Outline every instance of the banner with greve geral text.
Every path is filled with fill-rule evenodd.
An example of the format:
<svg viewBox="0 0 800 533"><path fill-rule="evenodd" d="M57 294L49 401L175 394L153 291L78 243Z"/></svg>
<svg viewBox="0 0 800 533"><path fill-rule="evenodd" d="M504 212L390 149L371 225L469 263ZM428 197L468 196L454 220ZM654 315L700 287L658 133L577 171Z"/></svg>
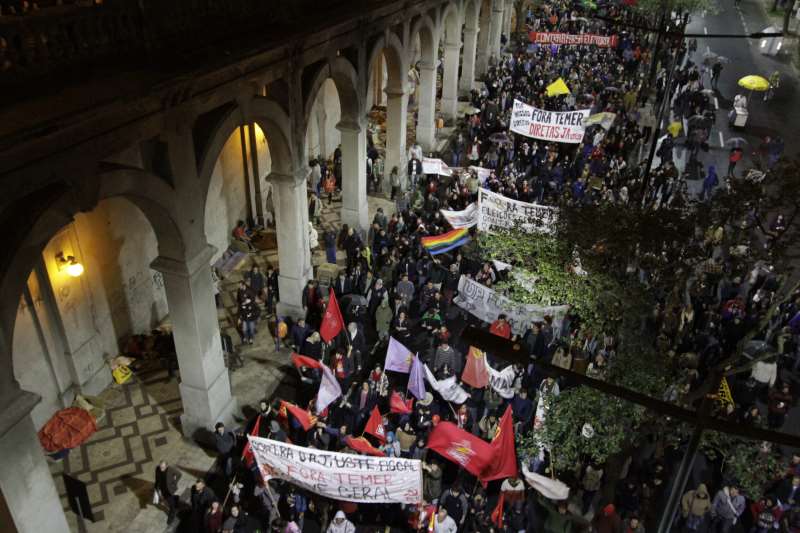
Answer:
<svg viewBox="0 0 800 533"><path fill-rule="evenodd" d="M615 35L608 36L595 34L570 34L554 32L529 32L529 38L531 43L536 44L576 45L586 45L602 47L616 47L618 43L618 37Z"/></svg>
<svg viewBox="0 0 800 533"><path fill-rule="evenodd" d="M515 99L509 128L511 132L537 139L549 141L569 143L581 143L585 132L584 122L590 115L590 109L560 112L543 110L529 105Z"/></svg>
<svg viewBox="0 0 800 533"><path fill-rule="evenodd" d="M282 479L320 495L334 499L362 503L386 503L419 504L422 499L422 478L421 461L408 459L366 456L326 451L303 447L263 438L248 436L252 451L264 479L277 478Z"/></svg>

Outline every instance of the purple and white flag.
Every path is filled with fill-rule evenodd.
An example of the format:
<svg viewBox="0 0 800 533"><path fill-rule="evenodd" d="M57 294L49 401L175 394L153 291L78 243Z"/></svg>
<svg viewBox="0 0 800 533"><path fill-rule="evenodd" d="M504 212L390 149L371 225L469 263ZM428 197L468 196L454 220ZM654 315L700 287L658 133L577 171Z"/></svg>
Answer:
<svg viewBox="0 0 800 533"><path fill-rule="evenodd" d="M390 338L385 361L384 369L404 373L409 373L413 357L413 353L401 343L390 336Z"/></svg>
<svg viewBox="0 0 800 533"><path fill-rule="evenodd" d="M327 365L322 365L322 377L319 390L316 399L316 413L319 414L323 412L326 408L342 394L341 388L333 373Z"/></svg>
<svg viewBox="0 0 800 533"><path fill-rule="evenodd" d="M424 383L424 371L423 366L418 357L418 355L415 355L411 366L407 390L419 400L423 399L425 397L426 391Z"/></svg>

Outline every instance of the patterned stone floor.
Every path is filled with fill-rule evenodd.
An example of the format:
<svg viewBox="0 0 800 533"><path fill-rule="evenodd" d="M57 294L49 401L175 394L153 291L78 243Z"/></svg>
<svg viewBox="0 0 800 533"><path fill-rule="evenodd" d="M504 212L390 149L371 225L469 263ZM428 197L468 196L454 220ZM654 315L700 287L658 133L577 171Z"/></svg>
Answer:
<svg viewBox="0 0 800 533"><path fill-rule="evenodd" d="M163 458L183 473L179 486L185 500L192 482L206 473L214 462L214 455L181 435L179 421L182 408L177 378L170 378L165 371L156 371L136 376L128 384L111 386L100 395L106 406L105 416L98 424L98 431L83 445L73 450L62 462L51 462L51 469L72 531L93 533L142 532L167 532L165 512L151 504L153 490L153 476L157 463ZM291 368L288 350L275 353L273 339L263 321L253 345L240 348L245 367L230 373L231 386L242 407L256 405L261 398L273 396L281 385L290 387L292 379L286 379ZM222 281L223 306L219 311L220 331L230 334L235 343L240 342L235 327L235 290L243 274L255 262L265 270L268 264L279 266L277 250L250 255ZM96 521L80 525L76 515L69 510L62 477L64 473L85 482ZM318 231L339 228L341 201L323 205ZM370 196L370 221L380 205L388 215L393 211L392 201ZM315 267L325 261L324 250L316 249L312 261ZM345 263L340 251L339 264Z"/></svg>

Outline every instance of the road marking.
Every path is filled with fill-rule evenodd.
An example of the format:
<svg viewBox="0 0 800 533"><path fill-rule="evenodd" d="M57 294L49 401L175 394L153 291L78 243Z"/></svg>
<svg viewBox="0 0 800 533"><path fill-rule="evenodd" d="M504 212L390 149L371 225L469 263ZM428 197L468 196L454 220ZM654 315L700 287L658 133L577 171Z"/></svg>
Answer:
<svg viewBox="0 0 800 533"><path fill-rule="evenodd" d="M710 54L711 52L710 47L708 46L706 46L706 54Z"/></svg>
<svg viewBox="0 0 800 533"><path fill-rule="evenodd" d="M719 106L718 99L717 97L714 97L714 101L715 109L718 110L719 110Z"/></svg>
<svg viewBox="0 0 800 533"><path fill-rule="evenodd" d="M719 134L720 146L723 147L724 147L724 141L723 134L720 130L718 133Z"/></svg>
<svg viewBox="0 0 800 533"><path fill-rule="evenodd" d="M704 27L704 34L707 35L708 35L708 32L707 27Z"/></svg>

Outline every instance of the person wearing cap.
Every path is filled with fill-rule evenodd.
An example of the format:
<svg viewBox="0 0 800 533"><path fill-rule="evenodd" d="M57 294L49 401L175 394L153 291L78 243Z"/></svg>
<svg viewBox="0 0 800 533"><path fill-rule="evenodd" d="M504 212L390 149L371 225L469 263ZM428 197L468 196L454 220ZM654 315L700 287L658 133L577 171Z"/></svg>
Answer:
<svg viewBox="0 0 800 533"><path fill-rule="evenodd" d="M597 533L617 533L621 531L622 521L620 517L616 512L615 506L612 504L607 504L599 514L594 517L592 523Z"/></svg>
<svg viewBox="0 0 800 533"><path fill-rule="evenodd" d="M335 515L334 518L327 529L327 533L355 533L355 525L347 519L343 510L338 510Z"/></svg>

